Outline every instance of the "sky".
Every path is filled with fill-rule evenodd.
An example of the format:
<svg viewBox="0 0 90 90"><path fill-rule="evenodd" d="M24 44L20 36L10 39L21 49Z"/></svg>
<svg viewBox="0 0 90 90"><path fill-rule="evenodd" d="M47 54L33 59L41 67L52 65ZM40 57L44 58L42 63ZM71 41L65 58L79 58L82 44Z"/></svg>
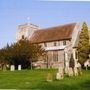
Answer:
<svg viewBox="0 0 90 90"><path fill-rule="evenodd" d="M30 22L34 24L38 25L42 28L45 28L60 25L68 23L71 23L76 22L82 24L84 20L85 21L86 21L88 25L89 28L90 26L90 2L77 2L69 1L71 2L64 1L54 0L0 0L0 48L4 47L8 43L12 43L16 41L16 33L18 25L23 24L28 22L27 18L29 17L30 19L29 23Z"/></svg>

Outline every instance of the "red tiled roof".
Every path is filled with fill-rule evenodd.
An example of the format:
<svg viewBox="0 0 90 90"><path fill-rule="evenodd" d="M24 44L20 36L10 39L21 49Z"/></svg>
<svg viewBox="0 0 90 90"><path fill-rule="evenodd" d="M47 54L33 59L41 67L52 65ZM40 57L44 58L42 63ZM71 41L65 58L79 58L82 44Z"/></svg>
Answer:
<svg viewBox="0 0 90 90"><path fill-rule="evenodd" d="M31 37L30 40L32 43L39 43L48 42L62 40L70 40L71 38L72 33L76 24L77 23L70 23L72 24L67 24L55 27L48 28L35 31Z"/></svg>

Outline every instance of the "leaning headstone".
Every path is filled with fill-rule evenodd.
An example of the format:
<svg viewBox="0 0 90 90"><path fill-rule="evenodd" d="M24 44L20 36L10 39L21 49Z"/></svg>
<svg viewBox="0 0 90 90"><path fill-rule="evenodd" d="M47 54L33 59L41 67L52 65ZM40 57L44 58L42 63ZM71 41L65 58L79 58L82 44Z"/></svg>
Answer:
<svg viewBox="0 0 90 90"><path fill-rule="evenodd" d="M64 77L64 73L63 75L64 71L63 73L63 68L61 67L60 66L56 75L56 79L59 80L63 79Z"/></svg>
<svg viewBox="0 0 90 90"><path fill-rule="evenodd" d="M18 70L21 70L21 65L18 65Z"/></svg>
<svg viewBox="0 0 90 90"><path fill-rule="evenodd" d="M14 71L15 70L15 66L13 65L11 65L10 70L10 71Z"/></svg>

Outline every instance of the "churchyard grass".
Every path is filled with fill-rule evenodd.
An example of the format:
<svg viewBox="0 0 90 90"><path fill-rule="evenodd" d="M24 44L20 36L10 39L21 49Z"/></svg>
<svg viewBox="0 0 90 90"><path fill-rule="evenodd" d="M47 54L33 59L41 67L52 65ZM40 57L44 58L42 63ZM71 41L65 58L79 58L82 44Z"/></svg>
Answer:
<svg viewBox="0 0 90 90"><path fill-rule="evenodd" d="M22 89L27 90L25 89L34 90L90 90L90 70L86 70L88 71L83 70L83 72L81 76L77 76L71 77L65 76L63 80L55 80L55 75L57 71L58 70L50 69L42 69L40 70L29 70L13 71L0 71L0 89L20 89L18 90ZM51 73L53 77L53 81L49 82L47 82L47 77L48 73Z"/></svg>

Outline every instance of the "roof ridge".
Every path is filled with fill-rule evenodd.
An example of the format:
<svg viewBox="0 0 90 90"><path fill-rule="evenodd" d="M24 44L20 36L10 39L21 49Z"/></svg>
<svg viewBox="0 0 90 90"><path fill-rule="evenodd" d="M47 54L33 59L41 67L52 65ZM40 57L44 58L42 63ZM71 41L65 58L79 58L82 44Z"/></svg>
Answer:
<svg viewBox="0 0 90 90"><path fill-rule="evenodd" d="M44 30L49 29L55 28L62 27L74 24L78 24L76 23L66 23L68 24L64 24L56 26L50 27L38 29L37 31L42 31L42 29Z"/></svg>
<svg viewBox="0 0 90 90"><path fill-rule="evenodd" d="M30 39L31 39L31 41L36 43L37 42L44 42L48 41L46 42L50 41L48 42L53 41L60 40L71 39L72 38L71 35L72 34L74 29L76 25L76 23L72 23L70 24L60 25L60 26L43 29L40 29L39 31L39 29L34 32Z"/></svg>

